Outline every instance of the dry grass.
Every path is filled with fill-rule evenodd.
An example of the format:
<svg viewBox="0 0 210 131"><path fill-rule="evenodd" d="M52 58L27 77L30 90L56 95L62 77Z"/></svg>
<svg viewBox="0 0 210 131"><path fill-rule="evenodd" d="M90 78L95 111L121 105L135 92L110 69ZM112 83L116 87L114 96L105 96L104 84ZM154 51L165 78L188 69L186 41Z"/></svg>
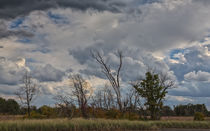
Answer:
<svg viewBox="0 0 210 131"><path fill-rule="evenodd" d="M194 117L192 116L168 116L170 117L165 116L160 118L162 119L160 120L168 121L172 121L170 120L177 121L193 121ZM207 121L210 121L210 117L205 117L206 122Z"/></svg>
<svg viewBox="0 0 210 131"><path fill-rule="evenodd" d="M0 121L11 120L18 120L23 118L25 116L21 115L0 115Z"/></svg>
<svg viewBox="0 0 210 131"><path fill-rule="evenodd" d="M115 120L95 119L90 119L88 120L79 118L75 118L71 120L65 119L58 119L38 120L13 120L1 121L0 124L0 131L75 131L96 130L102 131L123 130L152 130L166 128L176 128L195 129L210 129L210 122L208 121L203 121L199 122L193 121L145 121L139 121L119 120Z"/></svg>

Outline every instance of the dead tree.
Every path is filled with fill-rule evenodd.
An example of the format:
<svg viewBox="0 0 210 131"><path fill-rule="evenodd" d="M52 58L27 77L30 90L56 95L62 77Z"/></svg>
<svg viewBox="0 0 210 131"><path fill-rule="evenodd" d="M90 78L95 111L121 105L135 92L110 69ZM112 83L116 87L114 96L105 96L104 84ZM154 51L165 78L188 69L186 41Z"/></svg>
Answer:
<svg viewBox="0 0 210 131"><path fill-rule="evenodd" d="M30 115L31 111L31 104L37 94L38 94L39 90L37 86L35 86L37 85L33 83L31 75L27 72L26 71L22 79L23 84L24 85L20 87L15 94L17 95L23 105L27 106L27 111L29 118L31 114Z"/></svg>
<svg viewBox="0 0 210 131"><path fill-rule="evenodd" d="M92 97L92 105L94 105L94 107L102 109L104 109L108 110L112 108L115 108L114 102L114 98L112 90L106 85L105 86L102 90L99 90L96 92L94 97Z"/></svg>
<svg viewBox="0 0 210 131"><path fill-rule="evenodd" d="M98 62L101 67L102 71L102 73L104 73L106 77L109 81L112 87L113 88L116 95L117 103L120 111L122 111L122 105L121 94L120 77L120 73L122 66L122 62L123 56L121 51L118 51L117 54L119 58L119 64L117 69L115 69L114 73L112 68L111 70L110 64L109 66L108 64L105 60L101 53L98 51L92 51L91 53L93 58Z"/></svg>
<svg viewBox="0 0 210 131"><path fill-rule="evenodd" d="M85 118L89 117L87 115L87 111L86 111L88 106L88 102L91 97L92 93L91 88L88 82L83 79L82 76L81 76L77 74L78 75L74 75L70 77L71 79L71 84L72 82L71 86L72 92L73 97L75 97L77 101L78 105L83 117Z"/></svg>
<svg viewBox="0 0 210 131"><path fill-rule="evenodd" d="M105 85L104 89L103 90L103 94L104 108L108 110L112 108L115 108L114 105L115 107L114 102L114 98L112 90L110 89L108 85Z"/></svg>
<svg viewBox="0 0 210 131"><path fill-rule="evenodd" d="M126 98L125 99L127 100L124 100L126 103L124 108L126 108L130 111L133 112L137 111L137 107L138 109L141 105L140 96L137 91L133 88L131 88L126 94Z"/></svg>
<svg viewBox="0 0 210 131"><path fill-rule="evenodd" d="M75 109L75 107L73 99L70 98L66 96L60 95L58 95L54 97L54 100L56 100L56 107L58 107L59 111L59 113L60 115L68 117L70 119L73 117Z"/></svg>

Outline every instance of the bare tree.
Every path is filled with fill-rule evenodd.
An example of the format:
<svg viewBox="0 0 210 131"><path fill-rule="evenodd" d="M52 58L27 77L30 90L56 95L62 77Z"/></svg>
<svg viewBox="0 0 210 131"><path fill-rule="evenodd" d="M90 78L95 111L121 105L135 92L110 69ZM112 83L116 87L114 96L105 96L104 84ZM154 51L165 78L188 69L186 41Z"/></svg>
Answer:
<svg viewBox="0 0 210 131"><path fill-rule="evenodd" d="M120 77L120 73L122 66L122 62L123 56L121 51L118 51L117 54L119 58L119 64L117 68L113 73L113 70L115 69L111 69L110 65L108 65L108 64L105 60L101 53L98 51L92 51L91 53L93 58L100 64L102 71L106 76L115 92L116 96L117 102L119 109L120 110L122 111L122 105L121 94Z"/></svg>
<svg viewBox="0 0 210 131"><path fill-rule="evenodd" d="M62 115L66 116L71 119L73 117L75 109L75 105L74 104L73 99L70 98L66 96L60 95L58 95L53 98L56 100L56 104L55 104L59 109L59 113Z"/></svg>
<svg viewBox="0 0 210 131"><path fill-rule="evenodd" d="M124 106L126 107L123 107L128 109L128 110L133 112L137 110L141 105L140 96L137 91L133 88L131 88L126 94L126 98L125 99L127 100L124 100L125 105L124 103Z"/></svg>
<svg viewBox="0 0 210 131"><path fill-rule="evenodd" d="M115 107L114 96L112 90L108 87L107 83L104 88L102 90L98 90L97 93L96 91L94 97L92 97L92 105L94 105L94 107L108 110Z"/></svg>
<svg viewBox="0 0 210 131"><path fill-rule="evenodd" d="M102 90L98 90L95 94L94 98L93 96L92 99L96 108L101 108L102 110L103 106L103 94Z"/></svg>
<svg viewBox="0 0 210 131"><path fill-rule="evenodd" d="M88 106L88 102L91 97L92 93L91 87L90 87L89 83L82 78L83 77L78 74L76 75L71 76L71 78L72 86L71 84L72 94L75 98L76 97L77 102L80 109L83 117L86 118L87 118L87 114L86 110Z"/></svg>
<svg viewBox="0 0 210 131"><path fill-rule="evenodd" d="M103 98L105 110L106 109L108 110L115 107L114 102L114 96L112 91L107 84L106 84L103 90Z"/></svg>
<svg viewBox="0 0 210 131"><path fill-rule="evenodd" d="M29 72L26 71L22 79L23 84L24 85L20 87L15 94L19 97L20 100L23 105L27 106L27 111L29 118L31 114L30 115L31 109L31 104L37 94L38 94L39 90L37 86L35 86L37 85L33 83L31 75L30 76Z"/></svg>

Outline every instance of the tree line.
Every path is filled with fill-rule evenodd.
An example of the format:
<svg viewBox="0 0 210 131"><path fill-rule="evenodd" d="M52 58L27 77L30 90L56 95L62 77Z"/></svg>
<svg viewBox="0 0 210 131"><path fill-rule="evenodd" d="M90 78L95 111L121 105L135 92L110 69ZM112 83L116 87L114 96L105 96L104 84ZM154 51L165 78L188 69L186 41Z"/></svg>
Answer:
<svg viewBox="0 0 210 131"><path fill-rule="evenodd" d="M98 118L108 118L117 119L121 118L132 119L147 119L147 115L148 117L150 115L150 111L147 109L140 108L140 109L133 112L125 111L127 112L122 113L117 109L106 109L100 108L94 109L90 106L89 106L86 111L88 112L86 112L89 117ZM56 106L52 107L50 106L44 105L38 108L35 106L31 106L31 114L33 118L46 118L67 117L79 117L83 115L80 111L81 110L75 106L77 105L74 105L74 113L69 113L73 111L71 105L68 109L66 106L62 108L61 106ZM161 116L193 116L196 112L200 112L204 114L206 116L210 116L210 111L208 111L205 105L206 104L189 104L191 103L184 105L179 105L173 106L173 108L169 106L163 106L161 113L160 111ZM1 97L0 98L0 114L13 115L23 115L27 114L27 108L22 106L18 104L18 102L13 99L9 99L7 100ZM66 110L62 109L66 107Z"/></svg>
<svg viewBox="0 0 210 131"><path fill-rule="evenodd" d="M169 76L167 72L157 72L149 67L143 79L138 79L129 83L130 87L127 91L123 93L122 88L121 73L123 65L123 59L124 57L121 51L116 51L116 56L118 56L119 63L118 65L114 65L108 61L104 55L102 55L99 51L95 50L90 52L92 57L100 67L101 71L107 79L109 83L105 84L103 88L93 91L90 83L86 80L79 74L74 74L69 77L70 84L68 90L64 90L62 94L57 94L52 98L56 101L55 108L46 107L42 110L49 110L49 112L56 112L62 116L65 116L71 118L75 116L81 116L85 118L92 117L97 117L102 116L120 118L126 117L131 118L140 118L150 116L150 119L155 120L160 119L161 116L168 113L169 115L176 114L180 111L183 116L182 107L174 107L174 111L169 107L164 106L165 97L169 89L176 88L174 80ZM20 100L23 107L25 107L28 117L37 113L38 112L31 112L31 104L36 96L40 92L38 87L33 80L32 76L28 71L24 75L22 80L23 84L17 91L16 94Z"/></svg>

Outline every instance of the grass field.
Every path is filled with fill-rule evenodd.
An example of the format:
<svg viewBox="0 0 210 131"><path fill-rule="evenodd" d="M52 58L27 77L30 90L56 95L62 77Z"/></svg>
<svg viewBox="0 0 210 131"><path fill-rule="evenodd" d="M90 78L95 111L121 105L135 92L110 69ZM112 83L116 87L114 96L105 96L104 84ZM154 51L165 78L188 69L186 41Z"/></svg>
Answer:
<svg viewBox="0 0 210 131"><path fill-rule="evenodd" d="M190 129L210 129L210 122L208 121L199 121L201 122L195 121L173 121L175 120L167 121L139 121L119 120L115 120L95 119L87 119L89 120L79 118L75 118L71 120L65 119L58 119L38 120L14 120L0 121L0 131L84 131L89 130L94 131L111 131L116 130L114 131L127 130L155 130L167 128L171 128Z"/></svg>

